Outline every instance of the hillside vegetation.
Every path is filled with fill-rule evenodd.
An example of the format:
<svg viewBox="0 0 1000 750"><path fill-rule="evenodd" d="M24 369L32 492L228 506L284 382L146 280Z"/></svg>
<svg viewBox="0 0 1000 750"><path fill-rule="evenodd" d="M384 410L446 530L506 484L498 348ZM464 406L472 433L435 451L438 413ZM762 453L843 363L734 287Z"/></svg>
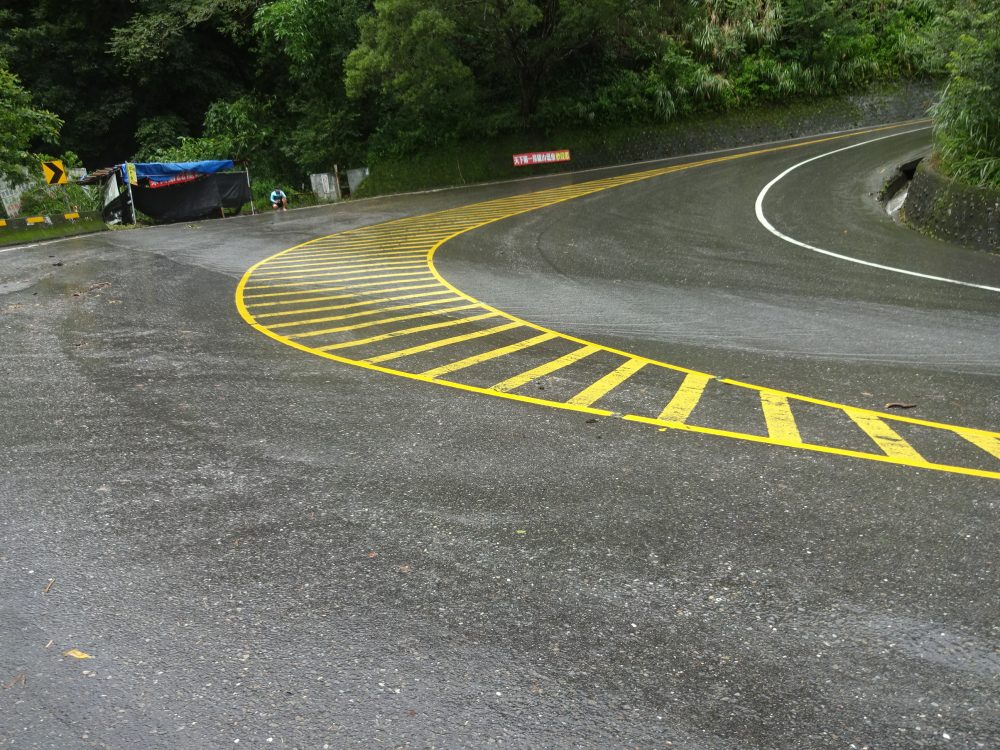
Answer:
<svg viewBox="0 0 1000 750"><path fill-rule="evenodd" d="M553 133L608 134L716 113L812 99L901 79L940 78L943 94L933 110L938 158L943 171L970 182L1000 184L1000 53L997 0L182 0L40 0L28 4L1 0L0 5L0 125L7 136L0 145L0 173L14 179L42 153L94 168L128 160L179 160L227 157L248 161L257 177L299 184L307 173L361 165L398 164L415 155L474 160L470 144L534 143Z"/></svg>

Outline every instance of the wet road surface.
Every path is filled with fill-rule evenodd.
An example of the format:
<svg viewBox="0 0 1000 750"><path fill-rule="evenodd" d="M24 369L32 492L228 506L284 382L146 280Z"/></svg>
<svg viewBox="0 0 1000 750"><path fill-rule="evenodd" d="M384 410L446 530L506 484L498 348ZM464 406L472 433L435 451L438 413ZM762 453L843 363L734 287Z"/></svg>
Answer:
<svg viewBox="0 0 1000 750"><path fill-rule="evenodd" d="M264 336L242 320L233 298L247 268L279 251L331 233L617 174L604 172L97 236L0 254L4 454L0 466L0 688L0 748L330 747L989 748L1000 744L997 480L881 463L646 425L447 388L310 356ZM756 195L778 173L847 139L669 173L505 219L449 240L435 254L436 269L452 286L500 310L561 333L641 356L753 384L873 410L907 402L906 416L989 431L1000 430L998 294L880 272L811 253L770 235L753 215ZM844 253L963 275L988 285L1000 281L1000 258L956 250L893 225L870 196L890 167L927 148L927 131L919 130L806 165L772 188L764 208L781 232Z"/></svg>

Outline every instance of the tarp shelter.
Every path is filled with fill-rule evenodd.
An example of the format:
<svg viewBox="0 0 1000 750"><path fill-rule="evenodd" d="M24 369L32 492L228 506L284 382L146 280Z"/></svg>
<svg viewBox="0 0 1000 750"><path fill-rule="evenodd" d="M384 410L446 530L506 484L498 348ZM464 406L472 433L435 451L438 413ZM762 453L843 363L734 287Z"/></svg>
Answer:
<svg viewBox="0 0 1000 750"><path fill-rule="evenodd" d="M220 216L225 208L238 210L252 199L247 172L231 172L235 163L229 159L191 162L125 164L93 173L88 180L105 182L105 199L103 213L106 221L131 221L134 217L132 207L158 221L184 221ZM129 173L134 169L134 183L129 186Z"/></svg>

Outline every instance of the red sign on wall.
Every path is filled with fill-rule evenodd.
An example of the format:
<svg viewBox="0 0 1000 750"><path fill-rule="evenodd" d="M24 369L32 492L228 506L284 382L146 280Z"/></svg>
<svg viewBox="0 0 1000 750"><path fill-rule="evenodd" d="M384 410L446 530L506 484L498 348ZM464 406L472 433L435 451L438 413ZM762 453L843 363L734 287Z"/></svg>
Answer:
<svg viewBox="0 0 1000 750"><path fill-rule="evenodd" d="M552 151L527 153L513 155L513 165L517 167L524 166L561 162L566 162L571 161L570 150L565 149Z"/></svg>

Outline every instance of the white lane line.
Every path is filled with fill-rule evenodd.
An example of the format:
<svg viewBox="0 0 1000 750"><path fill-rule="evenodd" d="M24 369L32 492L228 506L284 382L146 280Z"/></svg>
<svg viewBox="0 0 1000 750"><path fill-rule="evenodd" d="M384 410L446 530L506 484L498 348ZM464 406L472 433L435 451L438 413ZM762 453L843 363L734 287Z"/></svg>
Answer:
<svg viewBox="0 0 1000 750"><path fill-rule="evenodd" d="M943 282L995 292L1000 292L1000 288L920 273L915 271L876 263L848 256L814 246L788 236L774 227L765 216L763 210L763 201L769 190L782 179L798 168L819 159L886 139L914 133L929 129L929 126L880 137L827 152L800 162L787 169L769 182L757 196L755 207L757 219L771 233L785 241L811 251L842 260L878 269L934 281Z"/></svg>

